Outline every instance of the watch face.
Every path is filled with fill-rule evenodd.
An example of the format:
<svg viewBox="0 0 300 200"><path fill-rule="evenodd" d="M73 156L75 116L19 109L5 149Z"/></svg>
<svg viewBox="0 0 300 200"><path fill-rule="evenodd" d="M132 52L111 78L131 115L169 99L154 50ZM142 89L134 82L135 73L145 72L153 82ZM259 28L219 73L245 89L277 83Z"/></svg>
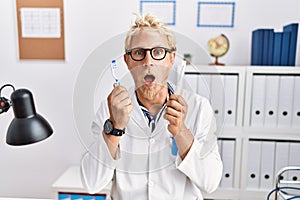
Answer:
<svg viewBox="0 0 300 200"><path fill-rule="evenodd" d="M113 124L109 119L105 121L104 128L105 133L109 134L112 133L113 129Z"/></svg>

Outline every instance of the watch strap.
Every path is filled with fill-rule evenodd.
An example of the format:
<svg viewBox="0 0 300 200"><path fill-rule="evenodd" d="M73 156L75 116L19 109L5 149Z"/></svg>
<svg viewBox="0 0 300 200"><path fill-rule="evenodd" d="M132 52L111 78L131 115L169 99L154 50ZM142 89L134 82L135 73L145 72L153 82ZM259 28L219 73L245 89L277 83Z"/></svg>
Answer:
<svg viewBox="0 0 300 200"><path fill-rule="evenodd" d="M109 135L120 136L122 136L125 132L125 127L123 130L114 128L113 122L109 119L108 118L105 122L104 127L104 132Z"/></svg>
<svg viewBox="0 0 300 200"><path fill-rule="evenodd" d="M114 128L111 134L112 135L117 136L121 136L125 133L125 129L121 130L120 129L116 129Z"/></svg>

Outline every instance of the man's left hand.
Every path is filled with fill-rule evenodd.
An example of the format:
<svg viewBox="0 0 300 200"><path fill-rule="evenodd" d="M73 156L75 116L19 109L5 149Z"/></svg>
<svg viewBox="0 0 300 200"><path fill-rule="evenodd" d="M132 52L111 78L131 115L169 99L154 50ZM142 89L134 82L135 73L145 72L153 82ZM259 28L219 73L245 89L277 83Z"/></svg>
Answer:
<svg viewBox="0 0 300 200"><path fill-rule="evenodd" d="M165 113L164 118L169 121L168 129L171 134L175 137L180 131L184 131L187 129L185 125L185 118L187 113L188 107L187 103L186 102L182 96L174 94L173 94L171 95L170 95L169 99L166 104L167 108L165 109Z"/></svg>

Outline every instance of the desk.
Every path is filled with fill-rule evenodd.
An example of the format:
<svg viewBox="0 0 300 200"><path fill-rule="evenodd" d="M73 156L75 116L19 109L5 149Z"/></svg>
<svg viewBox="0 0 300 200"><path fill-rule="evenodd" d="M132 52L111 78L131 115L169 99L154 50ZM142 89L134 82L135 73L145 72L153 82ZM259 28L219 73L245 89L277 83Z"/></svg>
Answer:
<svg viewBox="0 0 300 200"><path fill-rule="evenodd" d="M0 196L0 200L54 200L52 199L45 199L31 198L3 198L5 197L1 198Z"/></svg>
<svg viewBox="0 0 300 200"><path fill-rule="evenodd" d="M99 193L92 195L87 193L85 190L81 181L80 172L80 167L78 166L71 166L56 180L52 186L52 187L57 193L57 198L58 200L71 199L85 199L106 200L105 196L109 193L109 189L105 189Z"/></svg>

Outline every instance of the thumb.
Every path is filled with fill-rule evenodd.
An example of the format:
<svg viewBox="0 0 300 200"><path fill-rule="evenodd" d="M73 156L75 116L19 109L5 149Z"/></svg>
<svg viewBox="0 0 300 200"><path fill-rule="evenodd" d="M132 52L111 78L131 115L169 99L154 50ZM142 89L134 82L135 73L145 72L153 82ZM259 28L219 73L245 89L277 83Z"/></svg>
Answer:
<svg viewBox="0 0 300 200"><path fill-rule="evenodd" d="M117 87L117 83L114 83L113 86L114 88Z"/></svg>

